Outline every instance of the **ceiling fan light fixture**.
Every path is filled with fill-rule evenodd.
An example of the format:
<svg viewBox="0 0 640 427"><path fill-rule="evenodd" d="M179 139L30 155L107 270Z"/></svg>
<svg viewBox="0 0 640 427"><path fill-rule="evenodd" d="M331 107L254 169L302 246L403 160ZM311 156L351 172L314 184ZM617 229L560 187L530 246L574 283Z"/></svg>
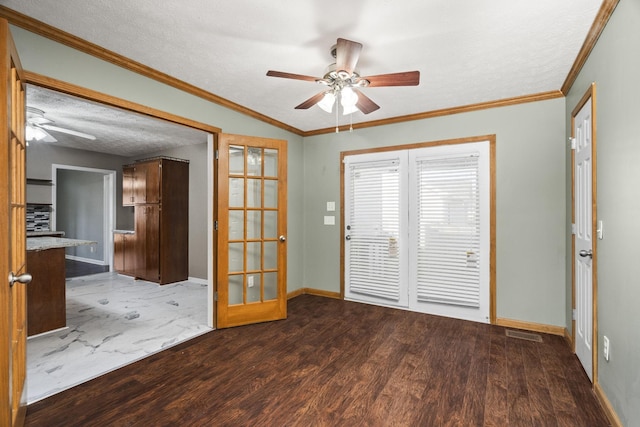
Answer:
<svg viewBox="0 0 640 427"><path fill-rule="evenodd" d="M341 100L341 104L343 108L343 115L351 114L352 113L358 111L356 105L358 101L358 96L351 87L346 87L341 90L340 94Z"/></svg>
<svg viewBox="0 0 640 427"><path fill-rule="evenodd" d="M27 126L26 129L26 137L27 141L32 141L34 140L39 141L45 138L46 138L47 134L41 129L37 127L33 126Z"/></svg>
<svg viewBox="0 0 640 427"><path fill-rule="evenodd" d="M328 91L329 92L325 92L325 94L323 98L317 105L323 110L328 113L332 113L333 106L335 103L335 96L332 92Z"/></svg>

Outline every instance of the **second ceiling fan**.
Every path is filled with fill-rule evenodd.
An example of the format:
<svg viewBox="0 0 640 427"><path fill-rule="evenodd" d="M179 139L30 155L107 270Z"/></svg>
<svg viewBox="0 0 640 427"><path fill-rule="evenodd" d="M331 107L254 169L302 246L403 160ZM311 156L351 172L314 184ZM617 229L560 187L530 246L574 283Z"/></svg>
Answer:
<svg viewBox="0 0 640 427"><path fill-rule="evenodd" d="M317 104L325 111L331 112L334 105L339 98L345 115L359 110L366 115L380 108L377 104L358 89L365 87L401 86L415 86L419 85L420 71L412 71L361 77L356 67L363 44L338 37L336 45L332 47L331 54L335 59L335 63L330 65L322 78L271 70L267 72L268 76L316 82L326 86L325 90L313 96L294 108L299 109L307 109Z"/></svg>

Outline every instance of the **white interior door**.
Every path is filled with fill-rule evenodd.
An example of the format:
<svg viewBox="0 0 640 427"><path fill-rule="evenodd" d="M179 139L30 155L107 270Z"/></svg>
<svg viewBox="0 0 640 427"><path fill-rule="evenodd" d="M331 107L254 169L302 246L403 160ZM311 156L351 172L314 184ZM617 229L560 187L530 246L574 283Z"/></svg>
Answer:
<svg viewBox="0 0 640 427"><path fill-rule="evenodd" d="M575 351L587 374L592 381L593 365L593 273L594 269L593 250L593 197L592 184L593 180L592 135L592 102L590 98L575 116L573 134L575 139L574 174L575 252L574 256L575 270Z"/></svg>

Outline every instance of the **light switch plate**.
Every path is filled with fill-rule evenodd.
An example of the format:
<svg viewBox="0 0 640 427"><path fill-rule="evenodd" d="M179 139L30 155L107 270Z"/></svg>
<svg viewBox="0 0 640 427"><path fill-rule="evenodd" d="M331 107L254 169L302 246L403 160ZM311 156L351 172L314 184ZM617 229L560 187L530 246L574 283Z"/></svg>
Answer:
<svg viewBox="0 0 640 427"><path fill-rule="evenodd" d="M335 201L328 201L326 204L326 210L329 212L331 212L335 211Z"/></svg>
<svg viewBox="0 0 640 427"><path fill-rule="evenodd" d="M324 225L335 225L335 216L324 216Z"/></svg>

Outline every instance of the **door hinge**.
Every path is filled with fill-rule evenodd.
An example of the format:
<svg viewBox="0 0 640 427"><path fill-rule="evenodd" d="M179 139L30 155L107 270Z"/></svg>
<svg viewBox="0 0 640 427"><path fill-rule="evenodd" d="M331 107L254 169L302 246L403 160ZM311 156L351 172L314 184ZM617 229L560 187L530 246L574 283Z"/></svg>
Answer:
<svg viewBox="0 0 640 427"><path fill-rule="evenodd" d="M577 233L577 228L576 224L571 224L571 231L572 235L576 235Z"/></svg>
<svg viewBox="0 0 640 427"><path fill-rule="evenodd" d="M572 309L572 320L576 320L576 309Z"/></svg>
<svg viewBox="0 0 640 427"><path fill-rule="evenodd" d="M571 149L574 150L576 149L576 138L572 137L570 137L569 140Z"/></svg>
<svg viewBox="0 0 640 427"><path fill-rule="evenodd" d="M215 231L218 231L218 222L216 219L214 222L214 227Z"/></svg>
<svg viewBox="0 0 640 427"><path fill-rule="evenodd" d="M218 160L219 158L219 150L215 150L215 159Z"/></svg>
<svg viewBox="0 0 640 427"><path fill-rule="evenodd" d="M216 290L214 293L214 301L218 301L218 293Z"/></svg>

